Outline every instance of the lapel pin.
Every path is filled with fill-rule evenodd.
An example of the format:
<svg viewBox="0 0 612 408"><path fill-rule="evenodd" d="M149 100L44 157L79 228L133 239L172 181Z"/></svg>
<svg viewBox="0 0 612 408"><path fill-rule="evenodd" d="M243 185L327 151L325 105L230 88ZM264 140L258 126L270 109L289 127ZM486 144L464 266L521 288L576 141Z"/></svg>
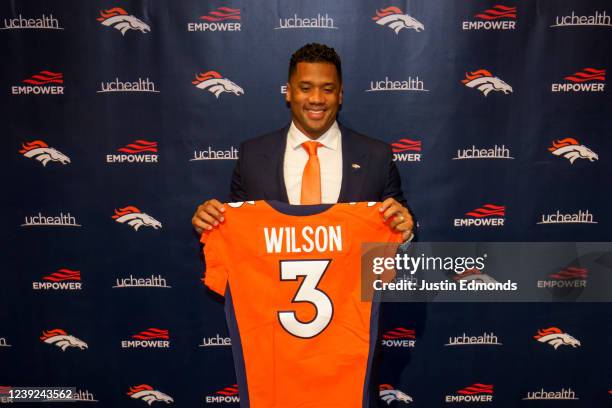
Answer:
<svg viewBox="0 0 612 408"><path fill-rule="evenodd" d="M350 166L354 169L359 169L362 167L359 164L355 163L354 163Z"/></svg>

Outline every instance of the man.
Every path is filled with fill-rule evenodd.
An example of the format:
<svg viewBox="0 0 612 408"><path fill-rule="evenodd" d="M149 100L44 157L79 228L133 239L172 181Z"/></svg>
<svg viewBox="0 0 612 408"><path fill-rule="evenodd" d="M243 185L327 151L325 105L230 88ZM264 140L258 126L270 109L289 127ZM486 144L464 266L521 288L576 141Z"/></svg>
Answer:
<svg viewBox="0 0 612 408"><path fill-rule="evenodd" d="M404 241L412 237L413 221L402 192L399 174L393 161L390 147L385 143L359 134L337 123L336 117L343 98L341 62L334 49L320 44L312 43L304 46L293 54L290 61L286 97L291 109L292 123L284 128L242 143L239 152L239 158L232 177L230 197L232 201L263 200L274 200L296 204L312 204L360 201L382 201L380 211L391 229L402 233ZM192 224L198 233L218 227L224 222L225 205L216 199L210 199L199 206L192 219Z"/></svg>

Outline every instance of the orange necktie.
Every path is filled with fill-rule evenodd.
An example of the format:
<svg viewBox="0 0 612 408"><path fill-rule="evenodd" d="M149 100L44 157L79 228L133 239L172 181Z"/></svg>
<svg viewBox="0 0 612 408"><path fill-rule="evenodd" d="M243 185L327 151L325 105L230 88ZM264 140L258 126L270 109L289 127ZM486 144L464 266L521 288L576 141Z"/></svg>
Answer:
<svg viewBox="0 0 612 408"><path fill-rule="evenodd" d="M321 203L321 185L320 166L319 159L317 155L317 150L321 143L314 141L303 142L302 147L308 152L309 158L304 169L302 178L301 195L301 204L304 205Z"/></svg>

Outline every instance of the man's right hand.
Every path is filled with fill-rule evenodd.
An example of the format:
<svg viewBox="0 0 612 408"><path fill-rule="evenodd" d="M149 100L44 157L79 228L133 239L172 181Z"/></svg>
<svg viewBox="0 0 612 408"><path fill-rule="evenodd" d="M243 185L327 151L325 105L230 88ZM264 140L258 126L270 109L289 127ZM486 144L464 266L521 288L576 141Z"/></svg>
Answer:
<svg viewBox="0 0 612 408"><path fill-rule="evenodd" d="M215 199L211 199L198 206L192 220L192 224L198 234L200 234L205 230L211 230L224 221L224 213L225 209L224 204Z"/></svg>

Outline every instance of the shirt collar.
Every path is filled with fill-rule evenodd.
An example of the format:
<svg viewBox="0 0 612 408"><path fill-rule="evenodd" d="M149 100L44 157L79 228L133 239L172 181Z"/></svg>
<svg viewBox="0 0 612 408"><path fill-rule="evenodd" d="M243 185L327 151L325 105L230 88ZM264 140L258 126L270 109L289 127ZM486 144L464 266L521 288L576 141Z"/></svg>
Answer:
<svg viewBox="0 0 612 408"><path fill-rule="evenodd" d="M325 147L333 150L337 150L341 133L337 121L334 122L331 127L322 135L315 140ZM292 122L288 132L288 146L295 150L299 148L304 142L312 140L300 131L295 125L293 121Z"/></svg>

